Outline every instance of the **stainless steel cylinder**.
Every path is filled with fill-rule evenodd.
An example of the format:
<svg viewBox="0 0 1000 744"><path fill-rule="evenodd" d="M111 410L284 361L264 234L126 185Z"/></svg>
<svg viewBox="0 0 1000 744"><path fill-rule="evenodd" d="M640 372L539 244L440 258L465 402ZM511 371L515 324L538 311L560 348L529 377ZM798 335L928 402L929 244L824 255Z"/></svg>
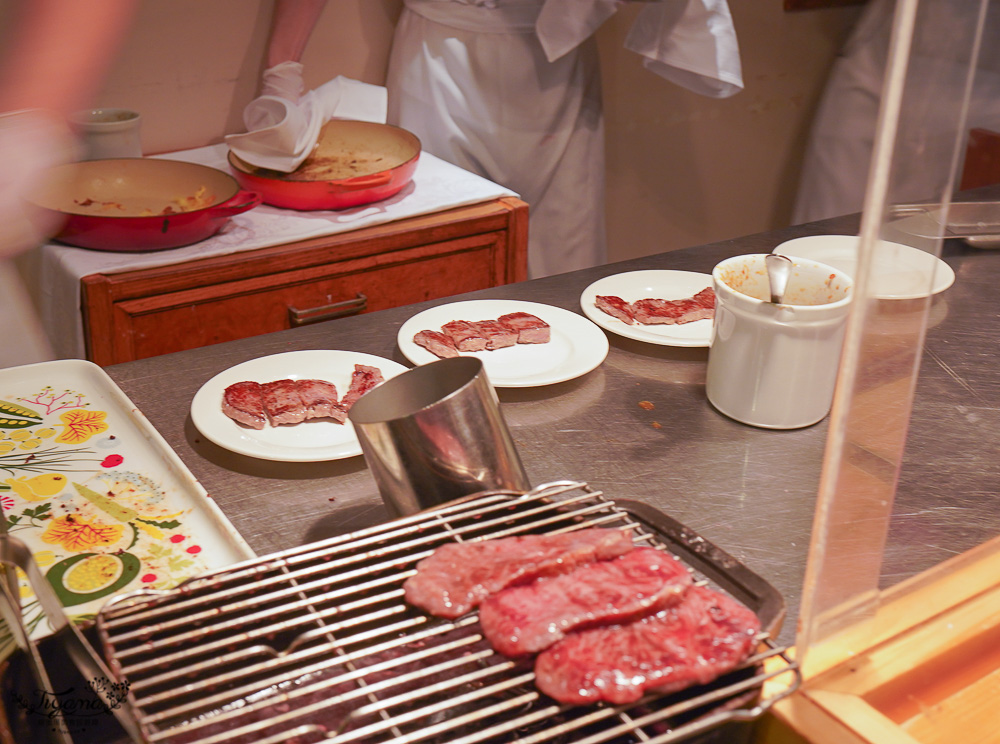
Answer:
<svg viewBox="0 0 1000 744"><path fill-rule="evenodd" d="M388 380L366 394L353 405L349 414L367 462L385 503L394 516L404 516L477 492L496 489L530 491L530 484L500 409L497 395L480 360L474 357L457 357L437 361L417 367Z"/></svg>

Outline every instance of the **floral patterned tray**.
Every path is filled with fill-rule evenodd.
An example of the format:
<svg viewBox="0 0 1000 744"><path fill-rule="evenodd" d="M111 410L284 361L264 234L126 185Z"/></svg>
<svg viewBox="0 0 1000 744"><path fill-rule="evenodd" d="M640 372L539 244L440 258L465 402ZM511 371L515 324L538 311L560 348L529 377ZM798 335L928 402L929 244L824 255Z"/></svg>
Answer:
<svg viewBox="0 0 1000 744"><path fill-rule="evenodd" d="M8 533L24 542L62 602L70 619L87 623L110 596L143 588L168 589L197 574L254 557L250 548L167 443L99 366L75 358L0 370L0 504ZM33 639L51 632L24 574L20 584L23 617ZM0 635L0 650L11 640Z"/></svg>

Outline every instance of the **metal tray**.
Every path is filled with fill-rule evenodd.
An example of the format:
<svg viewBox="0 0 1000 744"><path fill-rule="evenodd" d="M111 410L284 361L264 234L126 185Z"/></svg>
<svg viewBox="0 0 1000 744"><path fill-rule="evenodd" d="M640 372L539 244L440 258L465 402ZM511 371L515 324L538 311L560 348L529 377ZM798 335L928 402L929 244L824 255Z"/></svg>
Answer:
<svg viewBox="0 0 1000 744"><path fill-rule="evenodd" d="M798 667L766 637L744 666L707 685L667 695L652 694L631 705L562 706L535 690L531 663L496 655L479 633L476 612L451 621L431 617L404 602L402 584L418 562L444 542L575 530L593 526L631 530L634 541L670 551L690 566L696 577L735 597L757 613L767 634L777 634L786 610L779 592L731 556L657 510L632 501L615 502L583 483L569 481L545 485L527 494L491 492L351 534L240 564L190 581L178 590L116 598L99 614L97 628L112 670L129 685L128 705L150 742L284 742L393 743L556 742L672 742L712 733L724 726L752 720L798 685ZM765 681L786 674L785 692L764 696Z"/></svg>

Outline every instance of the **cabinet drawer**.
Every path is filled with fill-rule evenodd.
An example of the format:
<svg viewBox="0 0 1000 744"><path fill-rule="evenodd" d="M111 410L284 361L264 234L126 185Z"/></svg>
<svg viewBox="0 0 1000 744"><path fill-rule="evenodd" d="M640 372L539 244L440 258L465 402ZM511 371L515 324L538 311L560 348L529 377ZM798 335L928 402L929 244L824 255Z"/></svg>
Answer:
<svg viewBox="0 0 1000 744"><path fill-rule="evenodd" d="M358 302L357 312L373 311L494 286L494 277L482 255L491 247L479 245L441 253L432 257L410 256L420 251L400 252L393 261L374 267L359 268L360 261L345 262L329 267L318 277L315 270L278 273L259 279L230 282L199 289L116 303L117 326L127 327L132 353L136 359L282 330L294 327L294 313L341 303Z"/></svg>
<svg viewBox="0 0 1000 744"><path fill-rule="evenodd" d="M526 278L526 204L508 198L495 204L476 205L414 220L413 230L397 223L371 230L226 257L115 275L93 275L83 279L85 336L90 360L103 366L278 331L347 314L374 311L486 288Z"/></svg>

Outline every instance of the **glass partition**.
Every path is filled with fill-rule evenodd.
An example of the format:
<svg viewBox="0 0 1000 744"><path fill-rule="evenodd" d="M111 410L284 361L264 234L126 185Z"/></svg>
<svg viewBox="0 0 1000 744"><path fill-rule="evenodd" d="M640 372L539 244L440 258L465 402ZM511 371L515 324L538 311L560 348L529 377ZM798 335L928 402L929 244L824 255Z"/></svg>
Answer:
<svg viewBox="0 0 1000 744"><path fill-rule="evenodd" d="M999 533L995 524L949 532L949 521L962 505L944 501L924 515L907 504L908 493L921 492L920 510L927 510L927 489L946 490L947 477L938 482L924 474L916 484L906 479L910 460L935 457L934 416L962 416L957 406L929 412L919 408L920 368L938 361L923 354L927 329L943 322L952 310L941 287L953 278L947 265L939 261L944 238L954 234L949 225L952 196L963 162L970 105L979 67L984 25L995 24L988 14L989 0L897 0L861 227L855 292L830 423L803 596L797 649L808 677L810 648L875 613L881 592L899 576L910 576L932 566L914 565L906 550L911 541L931 541L940 546L939 559L964 551ZM908 449L908 439L916 433L920 447ZM958 420L943 428L950 432L962 427ZM945 467L964 467L952 457Z"/></svg>

